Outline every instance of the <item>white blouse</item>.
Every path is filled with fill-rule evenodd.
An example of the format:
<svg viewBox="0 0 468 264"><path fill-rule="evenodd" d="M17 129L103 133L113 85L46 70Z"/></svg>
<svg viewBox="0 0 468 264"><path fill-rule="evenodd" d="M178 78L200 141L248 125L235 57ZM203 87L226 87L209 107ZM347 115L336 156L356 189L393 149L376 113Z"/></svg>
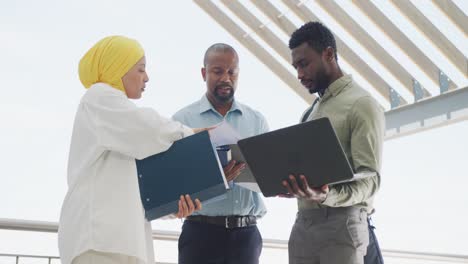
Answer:
<svg viewBox="0 0 468 264"><path fill-rule="evenodd" d="M144 217L144 212L140 198L135 161L166 150L170 147L173 142L193 133L191 129L177 122L163 117L151 108L138 107L129 100L123 92L103 83L97 83L90 87L82 98L76 114L68 162L68 191L62 206L58 236L60 257L63 264L71 264L75 257L88 250L116 253L136 257L147 263L154 263L153 243L150 224Z"/></svg>

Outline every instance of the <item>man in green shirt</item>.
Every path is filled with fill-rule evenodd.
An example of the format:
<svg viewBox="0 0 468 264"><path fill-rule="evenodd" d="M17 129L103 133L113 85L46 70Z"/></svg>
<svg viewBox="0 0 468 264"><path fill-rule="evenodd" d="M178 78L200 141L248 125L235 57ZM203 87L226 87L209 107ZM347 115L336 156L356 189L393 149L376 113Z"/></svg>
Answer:
<svg viewBox="0 0 468 264"><path fill-rule="evenodd" d="M330 30L319 22L309 22L294 32L291 37L289 44L292 54L292 63L296 70L300 81L311 93L318 93L319 97L303 118L308 121L323 117L329 117L346 155L356 173L367 172L372 176L354 181L330 186L326 185L319 188L310 188L304 175L289 175L289 180L282 183L289 193L284 197L297 197L299 211L289 239L289 263L294 264L304 263L311 264L362 264L369 244L369 236L367 218L373 211L373 201L380 185L381 158L384 130L384 115L383 110L370 94L355 83L350 75L344 75L337 62L337 51L334 37ZM317 138L310 140L321 140Z"/></svg>

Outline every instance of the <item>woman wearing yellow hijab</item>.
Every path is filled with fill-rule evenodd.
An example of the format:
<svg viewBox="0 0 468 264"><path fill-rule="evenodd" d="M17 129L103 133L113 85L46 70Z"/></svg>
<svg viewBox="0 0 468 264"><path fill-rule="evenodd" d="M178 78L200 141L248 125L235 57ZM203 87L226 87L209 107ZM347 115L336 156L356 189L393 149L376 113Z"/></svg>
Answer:
<svg viewBox="0 0 468 264"><path fill-rule="evenodd" d="M61 260L62 264L121 263L154 263L153 244L150 223L145 220L136 175L135 158L141 159L168 149L174 141L197 132L174 121L161 117L154 109L138 107L129 100L140 98L148 78L145 68L146 61L143 49L137 41L121 36L111 36L100 40L84 55L79 64L79 76L82 83L87 90L81 100L75 118L68 163L68 191L62 207L58 237ZM200 202L196 200L196 206L188 196L181 196L177 217L182 218L201 208Z"/></svg>

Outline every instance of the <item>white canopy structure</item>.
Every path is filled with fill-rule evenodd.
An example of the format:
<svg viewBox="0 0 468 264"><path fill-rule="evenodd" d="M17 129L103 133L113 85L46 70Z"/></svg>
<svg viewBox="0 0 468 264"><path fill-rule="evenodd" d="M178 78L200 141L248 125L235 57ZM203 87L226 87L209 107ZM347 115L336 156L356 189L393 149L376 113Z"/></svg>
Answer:
<svg viewBox="0 0 468 264"><path fill-rule="evenodd" d="M328 26L334 33L336 38L338 53L344 71L355 75L363 87L369 88L386 110L387 125L386 138L389 139L468 119L468 44L468 17L455 1L445 0L419 1L401 0L384 1L356 0L351 1L321 0L312 1L288 0L269 1L265 0L223 0L219 1L203 0L193 1L242 44L274 73L292 90L309 103L315 99L300 85L290 64L290 52L287 46L288 39L294 30L307 21L320 21Z"/></svg>

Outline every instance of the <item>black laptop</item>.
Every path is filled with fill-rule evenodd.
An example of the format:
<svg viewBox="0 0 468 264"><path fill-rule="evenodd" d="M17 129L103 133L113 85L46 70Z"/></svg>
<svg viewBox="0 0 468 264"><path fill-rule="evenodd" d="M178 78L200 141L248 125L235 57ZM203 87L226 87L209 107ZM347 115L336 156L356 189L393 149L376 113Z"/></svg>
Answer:
<svg viewBox="0 0 468 264"><path fill-rule="evenodd" d="M289 174L304 174L311 186L318 187L322 185L348 181L353 179L353 170L344 152L333 128L328 118L321 118L315 120L288 127L245 139L239 141L238 145L264 196L269 197L285 193L286 189L282 184L283 180L287 179Z"/></svg>

